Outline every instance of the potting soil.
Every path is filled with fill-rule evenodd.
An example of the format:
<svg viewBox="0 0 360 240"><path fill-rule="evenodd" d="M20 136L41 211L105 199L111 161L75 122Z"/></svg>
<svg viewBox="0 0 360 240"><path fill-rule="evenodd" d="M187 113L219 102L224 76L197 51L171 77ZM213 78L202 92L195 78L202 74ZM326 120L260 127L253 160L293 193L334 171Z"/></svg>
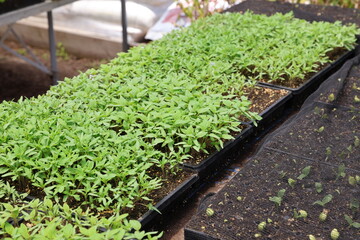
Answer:
<svg viewBox="0 0 360 240"><path fill-rule="evenodd" d="M335 6L326 6L306 4L294 4L282 2L275 1L259 0L247 0L228 9L224 12L244 12L248 10L252 11L256 14L262 14L271 15L277 12L285 14L289 12L293 12L296 18L303 19L309 21L322 21L331 22L340 21L345 24L354 23L360 26L360 20L359 16L360 10L358 9L343 8Z"/></svg>
<svg viewBox="0 0 360 240"><path fill-rule="evenodd" d="M269 239L309 239L309 235L317 239L331 239L332 234L340 233L340 239L355 240L360 239L359 225L360 221L360 90L360 57L357 50L357 56L346 62L343 67L324 82L317 91L307 99L298 114L290 119L280 128L265 139L258 152L245 166L222 190L212 197L191 220L188 224L185 231L185 239L195 240L200 239Z"/></svg>

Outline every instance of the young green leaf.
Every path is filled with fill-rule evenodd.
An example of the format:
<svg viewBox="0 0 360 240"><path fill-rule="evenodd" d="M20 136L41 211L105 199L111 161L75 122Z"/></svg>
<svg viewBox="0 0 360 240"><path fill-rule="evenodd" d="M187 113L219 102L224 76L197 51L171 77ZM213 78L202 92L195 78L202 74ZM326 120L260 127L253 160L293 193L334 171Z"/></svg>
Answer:
<svg viewBox="0 0 360 240"><path fill-rule="evenodd" d="M273 202L279 207L280 207L283 200L283 197L286 191L285 189L282 189L278 191L277 196L269 197L269 200Z"/></svg>
<svg viewBox="0 0 360 240"><path fill-rule="evenodd" d="M348 223L350 227L359 228L360 228L360 223L356 222L354 222L352 218L348 215L345 214L344 217L345 219Z"/></svg>
<svg viewBox="0 0 360 240"><path fill-rule="evenodd" d="M333 196L330 194L326 195L322 200L315 201L313 204L313 205L317 204L323 207L333 199Z"/></svg>
<svg viewBox="0 0 360 240"><path fill-rule="evenodd" d="M315 184L315 188L317 193L321 193L323 191L323 187L321 183L320 182L316 182Z"/></svg>
<svg viewBox="0 0 360 240"><path fill-rule="evenodd" d="M300 180L301 180L308 176L310 172L311 166L309 166L305 167L302 171L302 173L296 178Z"/></svg>

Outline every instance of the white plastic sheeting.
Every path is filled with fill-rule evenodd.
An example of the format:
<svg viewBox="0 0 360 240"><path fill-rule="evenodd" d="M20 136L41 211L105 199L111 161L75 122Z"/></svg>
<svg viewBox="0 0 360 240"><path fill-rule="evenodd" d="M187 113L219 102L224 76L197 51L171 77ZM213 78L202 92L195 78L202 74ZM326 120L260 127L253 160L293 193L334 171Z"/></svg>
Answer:
<svg viewBox="0 0 360 240"><path fill-rule="evenodd" d="M122 51L122 34L121 11L121 0L81 0L53 10L53 14L55 34L56 41L62 43L67 52L80 56L99 58L107 58L116 56L118 52ZM149 28L155 23L173 2L173 0L126 0L128 31L128 42L132 45L136 45L137 42L142 41ZM47 20L46 13L35 16L18 21L13 27L18 34L30 45L40 47L47 48L48 44ZM0 28L0 36L6 29L6 25Z"/></svg>
<svg viewBox="0 0 360 240"><path fill-rule="evenodd" d="M121 19L121 0L81 0L57 9L53 13L55 26L64 27L78 31L86 31L93 34L112 39L116 39L121 38L122 34ZM139 41L143 38L150 27L154 25L167 8L174 0L126 0L128 32L129 36L129 42L135 42ZM36 17L45 19L45 14Z"/></svg>

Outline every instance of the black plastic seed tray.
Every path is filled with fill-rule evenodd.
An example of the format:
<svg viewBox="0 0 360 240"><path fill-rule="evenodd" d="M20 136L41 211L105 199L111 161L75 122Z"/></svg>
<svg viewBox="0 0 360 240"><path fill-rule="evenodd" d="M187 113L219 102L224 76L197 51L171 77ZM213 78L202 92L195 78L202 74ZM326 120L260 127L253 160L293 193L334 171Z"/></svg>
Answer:
<svg viewBox="0 0 360 240"><path fill-rule="evenodd" d="M158 210L150 210L143 215L143 216L138 219L140 221L143 230L148 230L155 225L159 225L166 217L169 213L177 207L190 196L197 190L199 177L195 174L191 176L174 190L156 204L155 207Z"/></svg>
<svg viewBox="0 0 360 240"><path fill-rule="evenodd" d="M184 233L185 239L198 240L221 240L217 238L214 238L202 232L199 232L191 229L185 228Z"/></svg>
<svg viewBox="0 0 360 240"><path fill-rule="evenodd" d="M275 88L288 90L291 91L293 96L292 101L292 105L296 107L300 107L307 97L311 95L320 85L323 82L330 76L334 73L350 58L354 57L355 53L355 49L345 53L340 57L336 60L310 78L309 80L297 88L286 87L269 83L261 82L257 83L261 86L266 86Z"/></svg>
<svg viewBox="0 0 360 240"><path fill-rule="evenodd" d="M292 101L293 95L291 91L285 90L289 92L284 96L279 99L266 109L264 111L259 114L262 118L260 121L256 122L256 124L253 122L248 122L246 123L254 126L254 136L256 136L263 135L264 131L266 131L278 120L283 117L285 112L292 107ZM279 89L270 86L266 86L266 88Z"/></svg>
<svg viewBox="0 0 360 240"><path fill-rule="evenodd" d="M245 150L245 145L252 139L253 135L253 126L245 124L245 127L240 134L236 136L234 140L229 141L224 144L224 148L214 153L200 163L196 165L192 165L185 162L183 165L185 169L190 169L198 172L200 178L202 178L212 174L214 172L226 166L233 159L235 154L240 153Z"/></svg>

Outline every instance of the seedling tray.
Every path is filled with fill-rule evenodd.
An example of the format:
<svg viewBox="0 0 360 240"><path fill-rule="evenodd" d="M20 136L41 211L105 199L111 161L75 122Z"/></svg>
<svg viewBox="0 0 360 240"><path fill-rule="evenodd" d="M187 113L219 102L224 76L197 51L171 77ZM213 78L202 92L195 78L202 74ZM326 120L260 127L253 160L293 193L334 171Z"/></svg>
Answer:
<svg viewBox="0 0 360 240"><path fill-rule="evenodd" d="M168 217L169 212L179 206L183 202L191 197L198 188L199 178L196 174L191 174L188 178L162 199L154 206L157 210L151 210L147 211L147 212L137 220L141 223L142 230L148 230L152 227L159 224L164 218ZM29 202L36 199L36 197L30 196L26 196L23 200ZM20 214L17 222L21 224L24 220ZM102 232L108 231L107 229L101 226L98 230ZM11 218L8 222L11 224L14 224L14 222Z"/></svg>
<svg viewBox="0 0 360 240"><path fill-rule="evenodd" d="M221 168L230 162L235 153L240 153L244 150L246 143L250 141L253 136L253 130L254 130L253 126L245 124L245 127L240 134L237 135L234 140L229 141L224 144L224 148L212 154L207 158L197 165L193 165L186 163L183 164L184 168L190 169L198 172L201 178L205 177L210 174L211 174L217 169Z"/></svg>
<svg viewBox="0 0 360 240"><path fill-rule="evenodd" d="M219 240L218 238L214 238L205 233L196 231L196 230L185 228L184 233L185 239L188 240Z"/></svg>
<svg viewBox="0 0 360 240"><path fill-rule="evenodd" d="M359 173L353 169L344 169L347 177L336 179L337 167L322 163L266 150L259 154L252 160L218 193L206 204L206 208L200 210L185 228L185 240L194 240L235 239L256 239L255 235L261 233L261 239L307 239L307 235L312 234L323 237L328 236L333 228L338 227L341 234L345 239L359 239L359 232L354 228L349 228L344 219L344 214L351 216L356 216L353 211L348 207L348 203L358 195L357 186L348 185L348 176L354 176ZM326 208L331 210L328 218L324 223L317 220L324 207L314 203L329 194L333 195L333 199L326 204ZM278 208L269 198L275 195L281 188L287 190ZM307 210L309 218L304 219L293 217L294 210ZM297 178L297 183L292 187L287 183L289 177ZM264 230L258 230L258 224L263 221L268 221ZM321 183L323 188L320 193L316 191L315 182ZM309 167L312 169L300 179L296 177L304 173L304 169ZM282 171L287 174L285 180L279 176ZM214 211L210 216L206 211L209 207ZM338 190L342 194L337 194Z"/></svg>
<svg viewBox="0 0 360 240"><path fill-rule="evenodd" d="M288 93L287 94L279 99L259 114L262 118L260 121L258 121L256 125L252 122L247 122L247 124L254 126L254 135L257 136L262 134L271 127L271 125L284 115L284 113L287 109L291 107L291 103L293 96L292 92L288 90L287 89ZM262 88L263 87L274 89L280 89L272 86L262 86L259 84Z"/></svg>
<svg viewBox="0 0 360 240"><path fill-rule="evenodd" d="M199 179L198 175L194 174L189 177L186 181L181 184L174 190L157 203L155 207L158 211L154 210L150 210L146 212L143 216L138 219L140 221L143 230L148 230L156 224L163 221L170 212L178 206L184 201L191 196L194 191L196 191Z"/></svg>
<svg viewBox="0 0 360 240"><path fill-rule="evenodd" d="M292 100L292 105L296 107L300 107L307 97L311 95L320 85L323 82L330 76L338 70L348 59L352 58L355 54L355 49L352 50L345 53L340 57L336 60L314 75L306 82L297 88L292 88L274 84L262 82L257 83L261 86L266 86L280 89L284 89L292 92L293 97Z"/></svg>

